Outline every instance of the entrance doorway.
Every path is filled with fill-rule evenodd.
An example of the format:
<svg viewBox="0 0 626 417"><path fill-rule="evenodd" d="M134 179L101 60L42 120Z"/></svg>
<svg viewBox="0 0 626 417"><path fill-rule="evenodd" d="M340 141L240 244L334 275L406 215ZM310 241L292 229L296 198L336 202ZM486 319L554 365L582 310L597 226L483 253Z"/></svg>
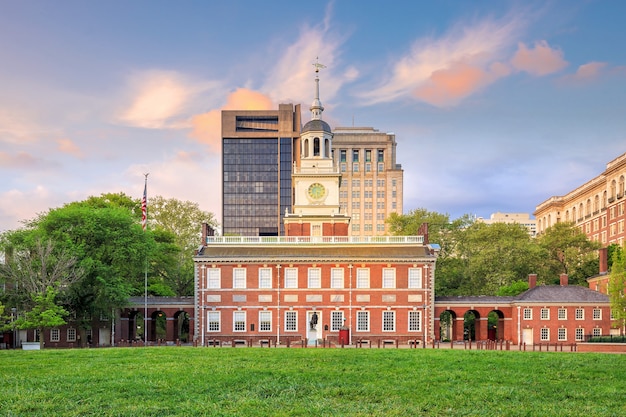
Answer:
<svg viewBox="0 0 626 417"><path fill-rule="evenodd" d="M307 317L306 330L307 328L306 336L309 345L314 345L319 339L323 339L322 322L322 317L321 312L315 310L311 311L308 311L306 317Z"/></svg>

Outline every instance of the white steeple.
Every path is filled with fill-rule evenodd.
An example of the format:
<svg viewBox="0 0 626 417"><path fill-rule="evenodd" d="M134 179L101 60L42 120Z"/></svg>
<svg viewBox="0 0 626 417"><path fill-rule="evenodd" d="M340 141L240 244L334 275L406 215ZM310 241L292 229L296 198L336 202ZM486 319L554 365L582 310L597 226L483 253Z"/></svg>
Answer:
<svg viewBox="0 0 626 417"><path fill-rule="evenodd" d="M316 76L315 81L316 84L315 97L312 104L310 108L311 114L311 120L322 120L322 113L324 109L321 102L320 98L319 87L319 78L318 74L320 69L327 68L324 65L319 63L316 57L316 63L314 63Z"/></svg>

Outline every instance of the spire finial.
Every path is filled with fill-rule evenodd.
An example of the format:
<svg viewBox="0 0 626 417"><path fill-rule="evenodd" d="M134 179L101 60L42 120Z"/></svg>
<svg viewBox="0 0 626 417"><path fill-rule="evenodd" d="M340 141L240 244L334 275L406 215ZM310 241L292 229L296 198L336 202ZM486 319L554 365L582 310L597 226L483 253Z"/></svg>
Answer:
<svg viewBox="0 0 626 417"><path fill-rule="evenodd" d="M315 88L315 97L312 105L310 109L311 111L311 116L312 120L321 120L322 116L321 116L324 109L320 100L319 95L319 78L318 74L320 69L326 68L326 66L319 63L318 57L316 57L316 62L312 64L315 68L316 75L315 80L316 85Z"/></svg>
<svg viewBox="0 0 626 417"><path fill-rule="evenodd" d="M324 65L319 63L319 59L320 58L316 57L316 62L312 64L315 68L315 72L318 73L320 69L324 69L327 67Z"/></svg>

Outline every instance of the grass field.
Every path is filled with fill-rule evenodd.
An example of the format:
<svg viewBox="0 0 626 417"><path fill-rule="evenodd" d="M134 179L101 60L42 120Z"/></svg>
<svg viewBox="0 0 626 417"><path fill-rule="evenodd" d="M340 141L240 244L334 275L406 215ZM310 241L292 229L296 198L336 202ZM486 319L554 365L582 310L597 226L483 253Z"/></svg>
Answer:
<svg viewBox="0 0 626 417"><path fill-rule="evenodd" d="M294 349L154 347L78 350L0 351L0 415L8 416L626 416L626 355L568 353L403 349Z"/></svg>

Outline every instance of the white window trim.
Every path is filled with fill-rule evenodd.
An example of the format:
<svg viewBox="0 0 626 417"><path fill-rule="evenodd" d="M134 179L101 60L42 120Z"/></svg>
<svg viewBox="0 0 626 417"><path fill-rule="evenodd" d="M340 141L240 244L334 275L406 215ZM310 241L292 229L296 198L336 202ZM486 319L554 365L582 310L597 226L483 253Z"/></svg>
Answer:
<svg viewBox="0 0 626 417"><path fill-rule="evenodd" d="M522 314L523 312L523 320L532 320L532 308L524 308ZM527 317L527 312L529 313Z"/></svg>
<svg viewBox="0 0 626 417"><path fill-rule="evenodd" d="M396 269L394 268L383 268L382 273L382 288L385 289L395 289L396 287Z"/></svg>
<svg viewBox="0 0 626 417"><path fill-rule="evenodd" d="M344 274L345 276L344 269L342 268L332 268L331 271L331 288L340 289L346 288L345 287L345 279Z"/></svg>
<svg viewBox="0 0 626 417"><path fill-rule="evenodd" d="M221 289L221 268L206 268L206 289Z"/></svg>
<svg viewBox="0 0 626 417"><path fill-rule="evenodd" d="M68 342L75 342L77 338L77 333L75 328L71 327L67 329L67 334L66 332Z"/></svg>
<svg viewBox="0 0 626 417"><path fill-rule="evenodd" d="M383 311L382 312L382 323L381 321L382 327L382 332L386 333L395 332L396 330L396 315L394 310L385 310ZM385 329L385 316L387 315L389 314L393 317L392 328L393 329Z"/></svg>
<svg viewBox="0 0 626 417"><path fill-rule="evenodd" d="M567 309L563 308L560 308L557 313L558 320L567 320ZM561 312L565 313L561 316Z"/></svg>
<svg viewBox="0 0 626 417"><path fill-rule="evenodd" d="M356 287L362 289L370 288L370 272L369 268L357 268L356 275Z"/></svg>
<svg viewBox="0 0 626 417"><path fill-rule="evenodd" d="M219 311L208 311L206 317L206 329L204 329L208 332L220 332L221 330L221 312ZM212 321L217 323L217 329L210 329L210 324ZM210 317L213 316L217 317L217 320L211 320Z"/></svg>
<svg viewBox="0 0 626 417"><path fill-rule="evenodd" d="M297 332L298 330L298 312L289 310L290 311L285 311L284 320L284 331L287 332ZM287 327L288 323L287 316L289 315L293 315L294 317L294 321L295 327L294 329L290 329Z"/></svg>
<svg viewBox="0 0 626 417"><path fill-rule="evenodd" d="M560 341L567 341L567 329L565 328L559 328L557 331L557 340Z"/></svg>
<svg viewBox="0 0 626 417"><path fill-rule="evenodd" d="M286 267L284 270L284 288L287 289L297 289L298 287L298 268L290 267ZM289 276L293 274L294 276L292 277ZM293 285L290 284L293 282Z"/></svg>
<svg viewBox="0 0 626 417"><path fill-rule="evenodd" d="M308 280L307 287L313 289L317 289L321 288L321 268L317 267L311 267L309 268L308 269Z"/></svg>
<svg viewBox="0 0 626 417"><path fill-rule="evenodd" d="M420 311L413 310L408 312L408 317L407 324L409 333L410 332L421 332L422 330L422 316L421 311ZM417 315L417 329L411 329L411 316L413 315Z"/></svg>
<svg viewBox="0 0 626 417"><path fill-rule="evenodd" d="M272 287L272 268L264 267L258 269L258 288L261 289L271 289ZM261 285L263 284L263 280L268 280L268 285ZM270 276L265 277L264 274L268 274Z"/></svg>
<svg viewBox="0 0 626 417"><path fill-rule="evenodd" d="M550 329L545 327L540 329L540 339L542 342L545 341L549 341L550 339ZM544 334L546 335L544 338Z"/></svg>
<svg viewBox="0 0 626 417"><path fill-rule="evenodd" d="M232 277L233 281L232 285L233 289L245 289L247 288L246 281L247 281L246 276L246 268L233 268L233 273ZM238 278L239 273L243 275L239 277Z"/></svg>
<svg viewBox="0 0 626 417"><path fill-rule="evenodd" d="M541 308L540 313L540 319L543 320L550 320L550 310L547 308Z"/></svg>
<svg viewBox="0 0 626 417"><path fill-rule="evenodd" d="M333 332L337 332L343 327L344 321L344 312L340 310L333 310L335 311L331 311L331 326L330 331ZM338 316L339 316L339 320L334 319Z"/></svg>
<svg viewBox="0 0 626 417"><path fill-rule="evenodd" d="M54 329L50 329L50 341L53 342L60 342L60 330L57 328L52 328Z"/></svg>
<svg viewBox="0 0 626 417"><path fill-rule="evenodd" d="M357 311L357 327L356 331L359 332L369 332L370 330L370 312L368 311L360 310L362 311ZM360 314L364 314L366 317L367 318L366 321L367 326L366 329L359 329L359 322L358 318Z"/></svg>
<svg viewBox="0 0 626 417"><path fill-rule="evenodd" d="M417 289L421 289L423 286L423 275L422 268L409 268L408 271L408 288Z"/></svg>
<svg viewBox="0 0 626 417"><path fill-rule="evenodd" d="M271 332L272 330L272 312L267 310L262 310L260 311L259 312L259 332ZM264 322L269 322L269 329L263 329L262 327L262 323ZM266 318L265 320L262 318Z"/></svg>
<svg viewBox="0 0 626 417"><path fill-rule="evenodd" d="M575 319L581 321L579 320L584 320L584 315L585 317L584 311L585 310L581 308L577 308L575 312ZM579 316L579 312L581 313L580 318Z"/></svg>
<svg viewBox="0 0 626 417"><path fill-rule="evenodd" d="M236 310L238 311L233 311L233 332L242 333L242 332L246 332L247 322L247 315L245 311L244 311ZM237 322L238 323L242 321L242 320L237 320L236 318L237 316L241 316L243 317L243 329L236 329Z"/></svg>
<svg viewBox="0 0 626 417"><path fill-rule="evenodd" d="M602 310L598 308L597 309L593 309L593 320L602 320ZM596 318L596 312L598 312L598 316Z"/></svg>

